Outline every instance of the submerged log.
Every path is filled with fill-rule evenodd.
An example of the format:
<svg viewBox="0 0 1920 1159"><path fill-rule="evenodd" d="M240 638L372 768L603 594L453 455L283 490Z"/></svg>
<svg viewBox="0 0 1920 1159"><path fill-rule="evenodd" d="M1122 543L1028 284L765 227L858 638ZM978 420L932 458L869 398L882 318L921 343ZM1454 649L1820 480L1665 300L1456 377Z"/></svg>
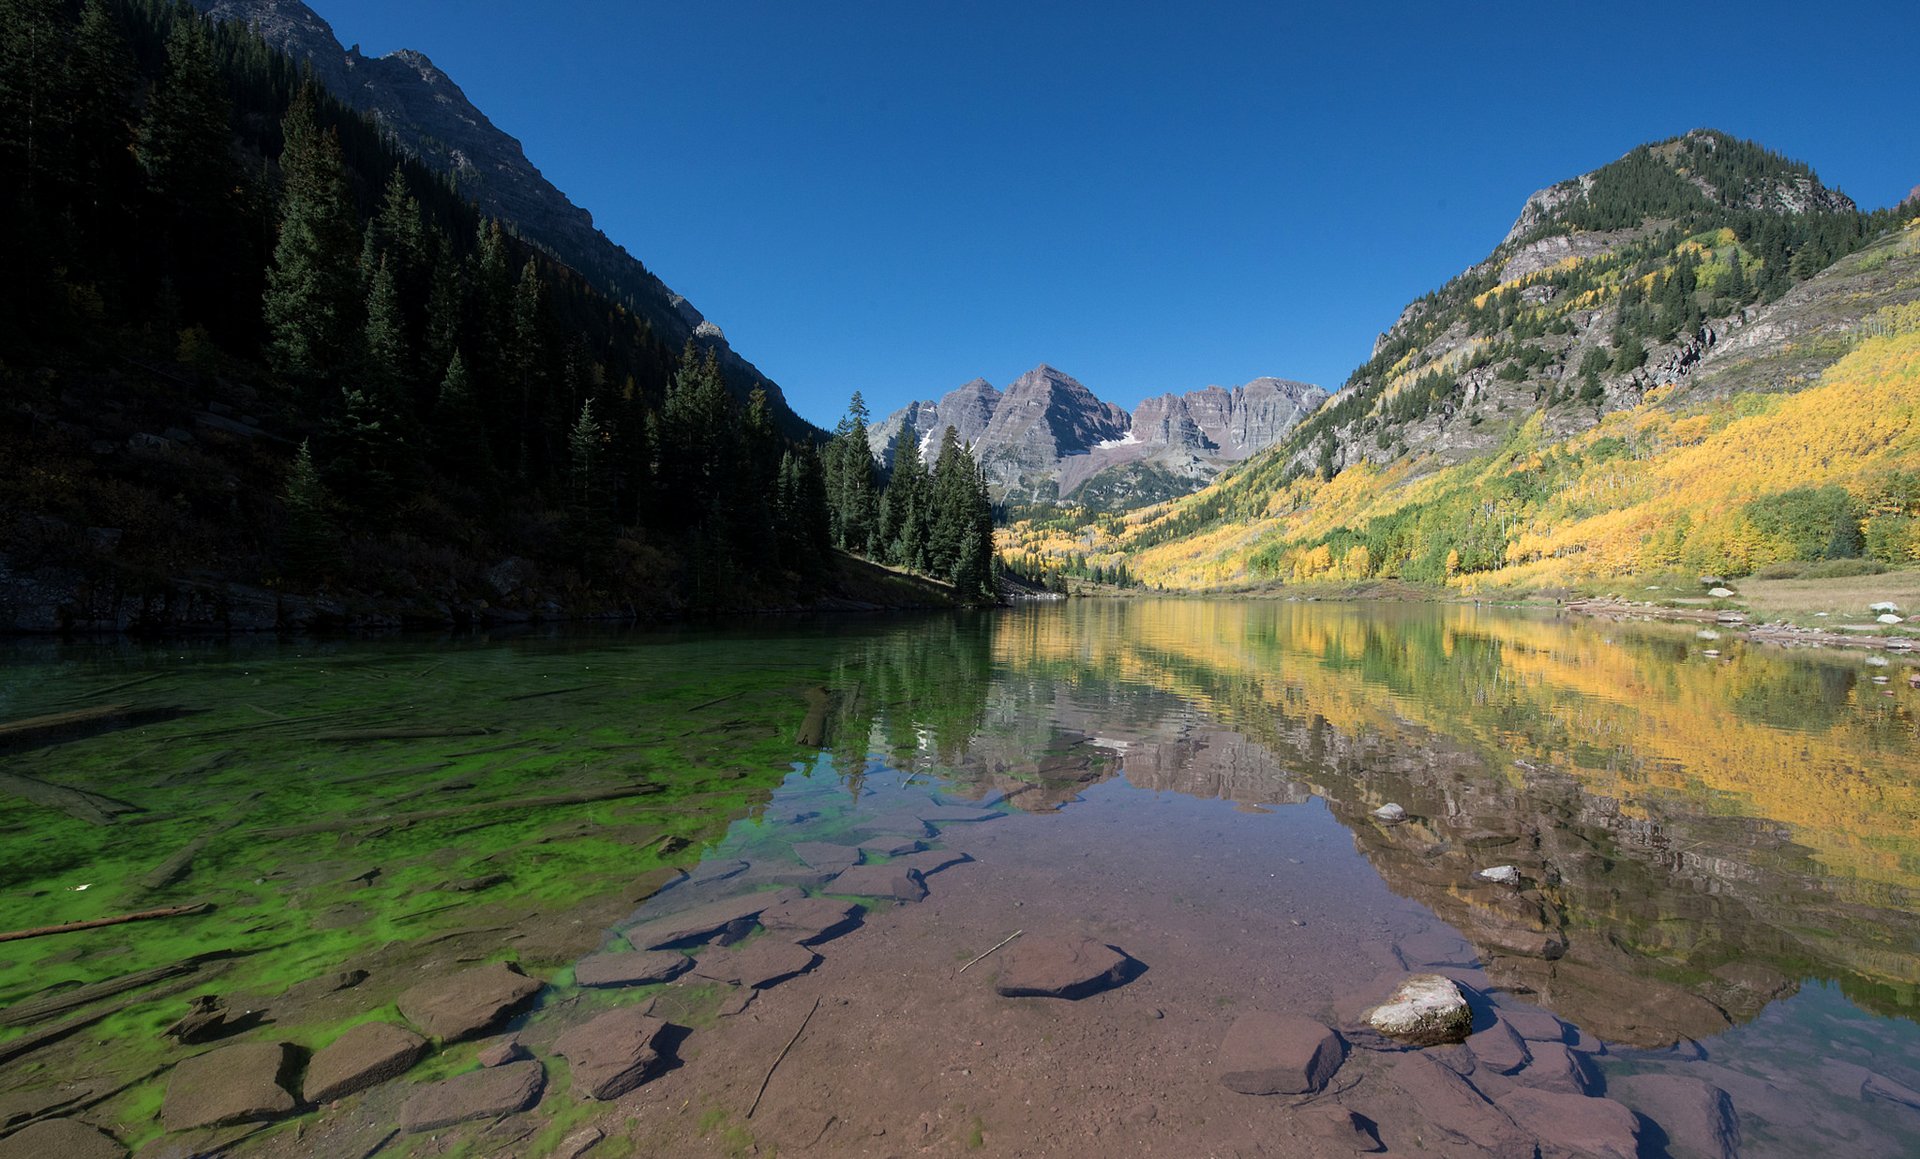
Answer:
<svg viewBox="0 0 1920 1159"><path fill-rule="evenodd" d="M141 921L193 915L210 911L213 907L211 903L196 903L188 905L163 908L109 917L0 933L0 943Z"/></svg>
<svg viewBox="0 0 1920 1159"><path fill-rule="evenodd" d="M253 836L264 838L281 838L357 829L376 825L389 827L453 818L487 811L536 809L597 802L651 794L661 791L660 786L651 784L634 784L603 789L475 803L461 806L394 814L348 817L293 826L253 830Z"/></svg>
<svg viewBox="0 0 1920 1159"><path fill-rule="evenodd" d="M0 723L0 740L11 740L29 737L44 733L53 733L79 726L106 721L125 716L134 711L133 706L123 703L49 714Z"/></svg>
<svg viewBox="0 0 1920 1159"><path fill-rule="evenodd" d="M178 879L189 869L194 859L213 840L241 824L246 818L245 810L263 794L257 792L237 807L233 818L204 831L142 879L140 886L143 891L153 891L161 889Z"/></svg>
<svg viewBox="0 0 1920 1159"><path fill-rule="evenodd" d="M127 991L142 988L184 974L196 972L207 962L229 956L227 951L200 954L166 965L123 975L116 978L62 990L55 993L15 1004L0 1011L0 1027L18 1027L45 1020Z"/></svg>
<svg viewBox="0 0 1920 1159"><path fill-rule="evenodd" d="M142 811L138 806L88 791L54 784L21 774L0 772L0 791L46 807L56 809L94 825L110 825L122 814Z"/></svg>
<svg viewBox="0 0 1920 1159"><path fill-rule="evenodd" d="M316 734L313 739L320 742L352 742L399 739L426 739L490 735L495 730L476 726L461 727L429 726L402 726L396 727L334 731Z"/></svg>

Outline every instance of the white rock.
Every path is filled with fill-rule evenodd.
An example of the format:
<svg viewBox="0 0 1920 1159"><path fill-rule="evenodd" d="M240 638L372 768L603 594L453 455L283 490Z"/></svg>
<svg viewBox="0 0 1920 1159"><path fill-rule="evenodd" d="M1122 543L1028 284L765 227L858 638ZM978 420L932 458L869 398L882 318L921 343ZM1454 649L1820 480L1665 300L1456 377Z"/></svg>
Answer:
<svg viewBox="0 0 1920 1159"><path fill-rule="evenodd" d="M1716 649L1705 649L1702 654L1706 657L1713 658L1717 658L1722 654Z"/></svg>
<svg viewBox="0 0 1920 1159"><path fill-rule="evenodd" d="M1510 885L1517 885L1520 881L1520 875L1516 867L1509 865L1502 865L1481 870L1475 875L1481 879L1499 884Z"/></svg>
<svg viewBox="0 0 1920 1159"><path fill-rule="evenodd" d="M1372 817L1386 824L1397 824L1403 822L1407 819L1407 811L1399 804L1390 802L1372 811Z"/></svg>
<svg viewBox="0 0 1920 1159"><path fill-rule="evenodd" d="M1870 605L1868 610L1877 613L1881 612L1896 613L1900 610L1896 603L1889 601L1882 601Z"/></svg>
<svg viewBox="0 0 1920 1159"><path fill-rule="evenodd" d="M1364 1021L1382 1034L1416 1045L1432 1045L1463 1041L1471 1031L1472 1015L1464 995L1452 980L1438 974L1421 974L1409 978L1398 987L1385 1003L1366 1012Z"/></svg>
<svg viewBox="0 0 1920 1159"><path fill-rule="evenodd" d="M1878 623L1889 625L1904 623L1903 617L1890 612L1880 614L1876 618Z"/></svg>
<svg viewBox="0 0 1920 1159"><path fill-rule="evenodd" d="M1697 632L1697 638L1704 640L1717 640L1721 638L1721 634L1711 629L1703 629Z"/></svg>
<svg viewBox="0 0 1920 1159"><path fill-rule="evenodd" d="M1731 597L1735 594L1730 590L1724 587L1717 587L1710 589L1709 593L1710 597L1723 599Z"/></svg>
<svg viewBox="0 0 1920 1159"><path fill-rule="evenodd" d="M1870 666L1881 667L1888 666L1889 662L1887 658L1880 656L1869 656L1865 658L1865 663Z"/></svg>

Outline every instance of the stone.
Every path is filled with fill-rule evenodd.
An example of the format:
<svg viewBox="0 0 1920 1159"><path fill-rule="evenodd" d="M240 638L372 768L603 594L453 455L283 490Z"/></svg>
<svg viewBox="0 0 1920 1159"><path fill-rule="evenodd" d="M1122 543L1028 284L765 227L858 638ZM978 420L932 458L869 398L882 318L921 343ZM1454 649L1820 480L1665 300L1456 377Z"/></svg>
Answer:
<svg viewBox="0 0 1920 1159"><path fill-rule="evenodd" d="M1464 1078L1424 1054L1402 1055L1390 1071L1391 1081L1410 1097L1427 1123L1440 1135L1467 1142L1500 1159L1535 1159L1534 1139L1519 1127L1509 1115L1482 1097Z"/></svg>
<svg viewBox="0 0 1920 1159"><path fill-rule="evenodd" d="M1426 1046L1464 1041L1472 1031L1472 1014L1464 995L1455 981L1437 974L1418 974L1403 981L1384 1003L1366 1012L1363 1020L1382 1034L1411 1045Z"/></svg>
<svg viewBox="0 0 1920 1159"><path fill-rule="evenodd" d="M793 853L804 863L815 870L840 871L857 864L861 858L861 851L856 847L820 842L796 842L793 847Z"/></svg>
<svg viewBox="0 0 1920 1159"><path fill-rule="evenodd" d="M1518 886L1522 878L1517 868L1511 865L1502 865L1481 870L1475 875L1478 879L1497 884L1512 886Z"/></svg>
<svg viewBox="0 0 1920 1159"><path fill-rule="evenodd" d="M284 1081L292 1069L293 1055L290 1043L243 1043L222 1048L184 1060L174 1068L163 1103L162 1119L169 1132L247 1122L268 1121L294 1112L297 1103Z"/></svg>
<svg viewBox="0 0 1920 1159"><path fill-rule="evenodd" d="M193 1045L208 1042L218 1038L228 1029L226 1023L227 1007L224 999L214 995L199 995L190 1000L188 1012L163 1030L163 1035L176 1039L181 1045Z"/></svg>
<svg viewBox="0 0 1920 1159"><path fill-rule="evenodd" d="M595 953L582 958L575 964L575 983L583 987L600 988L653 984L669 981L691 967L692 960L683 954L668 949L622 953Z"/></svg>
<svg viewBox="0 0 1920 1159"><path fill-rule="evenodd" d="M943 850L930 850L897 857L888 863L889 867L902 870L910 869L919 872L923 877L932 875L946 868L973 861L971 857L963 852Z"/></svg>
<svg viewBox="0 0 1920 1159"><path fill-rule="evenodd" d="M864 841L859 847L864 855L870 857L895 857L919 851L924 844L918 838L877 836Z"/></svg>
<svg viewBox="0 0 1920 1159"><path fill-rule="evenodd" d="M1588 1094L1594 1091L1595 1081L1584 1061L1584 1056L1560 1043L1535 1043L1528 1049L1532 1060L1517 1076L1520 1082L1528 1087L1568 1094Z"/></svg>
<svg viewBox="0 0 1920 1159"><path fill-rule="evenodd" d="M604 1132L594 1127L587 1127L566 1137L548 1157L548 1159L577 1159L599 1144L605 1137Z"/></svg>
<svg viewBox="0 0 1920 1159"><path fill-rule="evenodd" d="M93 1083L67 1083L25 1090L10 1091L0 1095L0 1131L32 1119L48 1115L57 1110L72 1106L90 1098L102 1088Z"/></svg>
<svg viewBox="0 0 1920 1159"><path fill-rule="evenodd" d="M804 896L799 890L788 888L775 891L756 891L699 905L689 909L644 921L625 930L626 941L639 950L659 949L709 940L737 921L754 918L766 909Z"/></svg>
<svg viewBox="0 0 1920 1159"><path fill-rule="evenodd" d="M389 1022L369 1022L351 1028L332 1043L315 1053L308 1065L302 1092L305 1103L323 1104L397 1077L409 1069L427 1053L429 1045L425 1039L409 1030Z"/></svg>
<svg viewBox="0 0 1920 1159"><path fill-rule="evenodd" d="M1219 1081L1233 1091L1249 1095L1300 1094L1322 1090L1345 1059L1345 1044L1336 1032L1310 1018L1254 1010L1235 1020L1220 1048L1217 1068Z"/></svg>
<svg viewBox="0 0 1920 1159"><path fill-rule="evenodd" d="M561 1035L554 1044L554 1053L567 1059L572 1071L574 1091L600 1101L613 1100L643 1084L661 1058L660 1039L669 1027L665 1021L646 1014L637 1006L610 1010Z"/></svg>
<svg viewBox="0 0 1920 1159"><path fill-rule="evenodd" d="M742 949L715 950L701 956L693 968L696 975L718 981L735 983L754 989L767 988L812 969L820 957L805 947L771 934L746 944Z"/></svg>
<svg viewBox="0 0 1920 1159"><path fill-rule="evenodd" d="M425 1034L444 1043L453 1043L483 1034L529 1004L542 987L542 982L528 977L511 963L496 963L425 981L403 992L397 1002L400 1013Z"/></svg>
<svg viewBox="0 0 1920 1159"><path fill-rule="evenodd" d="M1889 601L1881 601L1869 605L1868 611L1879 613L1898 613L1900 609L1896 603Z"/></svg>
<svg viewBox="0 0 1920 1159"><path fill-rule="evenodd" d="M927 891L923 876L917 870L896 868L890 863L885 864L855 866L838 875L827 888L834 894L851 895L904 902L916 902L925 898Z"/></svg>
<svg viewBox="0 0 1920 1159"><path fill-rule="evenodd" d="M1401 823L1406 821L1408 816L1407 810L1399 804L1389 802L1371 811L1371 817L1385 824L1392 825Z"/></svg>
<svg viewBox="0 0 1920 1159"><path fill-rule="evenodd" d="M1920 1092L1883 1075L1871 1072L1862 1080L1861 1093L1862 1099L1877 1099L1898 1104L1916 1110L1920 1110Z"/></svg>
<svg viewBox="0 0 1920 1159"><path fill-rule="evenodd" d="M1563 1042L1567 1040L1567 1026L1556 1016L1544 1010L1502 1007L1498 1012L1499 1018L1513 1029L1522 1039L1530 1041Z"/></svg>
<svg viewBox="0 0 1920 1159"><path fill-rule="evenodd" d="M947 806L931 808L917 811L916 816L923 822L934 825L941 825L959 823L974 823L990 821L1006 815L998 810Z"/></svg>
<svg viewBox="0 0 1920 1159"><path fill-rule="evenodd" d="M399 1127L409 1133L435 1130L479 1118L494 1118L529 1109L538 1101L545 1084L544 1066L535 1059L493 1068L481 1069L417 1087L399 1110Z"/></svg>
<svg viewBox="0 0 1920 1159"><path fill-rule="evenodd" d="M1882 613L1876 617L1876 622L1885 625L1894 625L1906 622L1903 617L1893 613Z"/></svg>
<svg viewBox="0 0 1920 1159"><path fill-rule="evenodd" d="M1299 1133L1322 1144L1314 1153L1372 1153L1386 1150L1371 1122L1362 1116L1344 1107L1334 1106L1318 1106L1303 1109L1296 1114L1294 1122Z"/></svg>
<svg viewBox="0 0 1920 1159"><path fill-rule="evenodd" d="M0 1159L125 1159L129 1151L117 1139L95 1127L77 1120L62 1118L36 1122L0 1140Z"/></svg>
<svg viewBox="0 0 1920 1159"><path fill-rule="evenodd" d="M1410 970L1425 967L1448 966L1471 967L1480 960L1479 953L1468 941L1449 930L1424 930L1401 938L1395 945L1396 955Z"/></svg>
<svg viewBox="0 0 1920 1159"><path fill-rule="evenodd" d="M530 1057L529 1052L518 1041L516 1037L506 1037L489 1044L478 1051L476 1059L483 1068L495 1068Z"/></svg>
<svg viewBox="0 0 1920 1159"><path fill-rule="evenodd" d="M1083 935L1036 935L1020 938L1004 951L995 990L1002 997L1048 997L1076 1000L1123 983L1127 979L1129 958L1118 950Z"/></svg>
<svg viewBox="0 0 1920 1159"><path fill-rule="evenodd" d="M1730 1098L1723 1089L1702 1079L1686 1075L1663 1073L1645 1073L1609 1080L1608 1093L1655 1124L1665 1136L1665 1152L1674 1159L1738 1159L1740 1139L1739 1121Z"/></svg>
<svg viewBox="0 0 1920 1159"><path fill-rule="evenodd" d="M1735 594L1725 587L1717 586L1709 590L1708 595L1713 598L1720 599L1730 598Z"/></svg>
<svg viewBox="0 0 1920 1159"><path fill-rule="evenodd" d="M1497 1105L1518 1125L1538 1138L1541 1159L1637 1159L1639 1152L1639 1124L1633 1112L1616 1100L1523 1087L1501 1098Z"/></svg>
<svg viewBox="0 0 1920 1159"><path fill-rule="evenodd" d="M1512 1074L1527 1066L1533 1060L1526 1041L1503 1019L1496 1019L1493 1026L1468 1036L1465 1043L1471 1050L1478 1065L1501 1074Z"/></svg>
<svg viewBox="0 0 1920 1159"><path fill-rule="evenodd" d="M735 860L706 863L697 866L689 873L684 881L678 883L675 888L683 890L693 890L702 886L726 880L746 872L750 867L749 861Z"/></svg>
<svg viewBox="0 0 1920 1159"><path fill-rule="evenodd" d="M798 944L816 944L838 936L856 923L863 909L858 904L824 897L810 897L787 903L762 912L759 921L769 931Z"/></svg>
<svg viewBox="0 0 1920 1159"><path fill-rule="evenodd" d="M283 997L289 1002L300 1004L330 994L355 987L368 978L368 972L363 969L351 969L303 981L288 988Z"/></svg>

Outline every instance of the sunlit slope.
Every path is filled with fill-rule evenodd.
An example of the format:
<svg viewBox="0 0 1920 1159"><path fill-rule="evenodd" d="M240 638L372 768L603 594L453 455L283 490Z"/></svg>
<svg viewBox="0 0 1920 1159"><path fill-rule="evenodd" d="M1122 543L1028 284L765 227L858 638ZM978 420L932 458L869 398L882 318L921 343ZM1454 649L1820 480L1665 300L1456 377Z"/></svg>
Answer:
<svg viewBox="0 0 1920 1159"><path fill-rule="evenodd" d="M1184 501L1139 514L1121 527L1090 529L1073 542L1090 559L1123 559L1144 582L1180 590L1252 583L1397 578L1474 590L1493 585L1547 585L1673 569L1743 574L1771 562L1863 553L1897 565L1920 558L1914 521L1920 505L1920 226L1915 225L1836 266L1824 295L1812 294L1754 329L1753 336L1683 388L1658 387L1636 406L1608 414L1589 430L1561 435L1544 412L1529 416L1491 453L1452 463L1437 455L1404 457L1382 466L1360 461L1327 479L1315 474L1268 480L1264 461ZM1804 368L1810 359L1826 367L1805 381L1786 368ZM1199 512L1239 512L1210 522Z"/></svg>

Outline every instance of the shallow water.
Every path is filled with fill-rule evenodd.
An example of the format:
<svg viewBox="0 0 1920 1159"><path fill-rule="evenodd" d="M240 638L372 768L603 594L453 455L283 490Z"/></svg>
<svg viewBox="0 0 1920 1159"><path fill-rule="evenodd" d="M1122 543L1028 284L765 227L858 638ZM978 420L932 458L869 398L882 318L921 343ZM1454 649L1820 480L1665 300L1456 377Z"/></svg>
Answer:
<svg viewBox="0 0 1920 1159"><path fill-rule="evenodd" d="M615 1000L572 987L570 966L629 926L701 899L809 881L792 845L902 832L941 805L988 804L999 819L935 825L912 835L975 860L931 875L919 906L872 902L863 932L823 945L816 972L765 993L848 992L953 990L956 964L1024 925L1085 928L1138 958L1146 972L1113 993L1076 1004L1097 1089L1031 1123L1008 1089L929 1077L893 1097L937 1099L892 1126L962 1150L1180 1152L1180 1144L1289 1154L1204 1078L1205 1059L1239 1008L1277 1006L1330 1021L1402 969L1444 968L1485 996L1482 1011L1547 1009L1577 1028L1594 1091L1639 1073L1694 1074L1731 1095L1746 1155L1904 1155L1920 1151L1920 1111L1899 1092L1920 1086L1920 757L1906 672L1849 656L1750 648L1670 626L1601 624L1464 608L1140 601L1066 603L971 617L373 642L14 646L0 671L0 722L123 703L127 713L0 741L15 796L0 797L0 928L19 929L205 901L213 911L0 944L0 1002L13 1011L50 993L221 952L192 971L0 1031L0 1049L61 1020L106 1015L0 1065L0 1108L11 1094L87 1079L83 1114L132 1143L156 1140L169 1065L190 1051L159 1035L199 992L259 1013L235 1035L320 1047L354 1022L388 1016L404 983L463 962L510 957L551 984L525 1035ZM655 1145L723 1144L739 1122L723 992L679 984L665 1003L689 1027L685 1066L647 1088L712 1099L720 1118ZM828 1153L861 1153L889 1115L856 1091L923 1067L945 1077L931 1035L810 1071L839 1114L812 1139ZM527 1120L534 1155L590 1114L559 1080ZM1422 1151L1392 1095L1344 1094L1398 1150ZM884 948L893 936L940 944L937 985L908 980ZM979 1002L925 1014L984 1044L1004 1011ZM287 1152L324 1110L249 1137L244 1149ZM469 1045L443 1051L393 1088L473 1066ZM365 984L332 995L288 988L350 967L369 970ZM1522 889L1479 883L1476 870L1515 865ZM1155 1036L1135 1043L1134 1005L1154 1012ZM1382 826L1369 813L1393 801L1411 820ZM753 1129L771 1143L798 1110ZM1036 1061L1025 1092L1056 1080ZM1493 1098L1517 1080L1475 1077Z"/></svg>

